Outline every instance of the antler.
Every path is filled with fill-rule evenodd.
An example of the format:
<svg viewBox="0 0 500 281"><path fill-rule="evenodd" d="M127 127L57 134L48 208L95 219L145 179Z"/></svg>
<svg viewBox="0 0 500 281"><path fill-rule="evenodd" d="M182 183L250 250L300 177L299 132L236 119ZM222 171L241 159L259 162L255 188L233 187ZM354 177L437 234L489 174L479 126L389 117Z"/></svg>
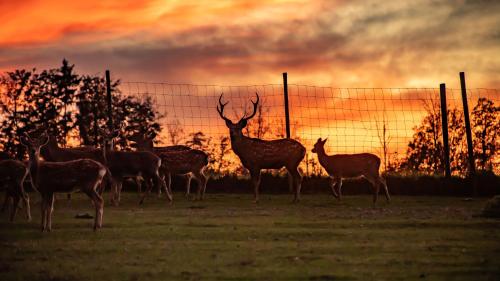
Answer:
<svg viewBox="0 0 500 281"><path fill-rule="evenodd" d="M259 101L259 96L257 92L256 95L257 98L256 102L251 101L253 105L253 113L249 116L247 118L246 114L240 119L240 123L242 120L246 120L247 121L255 116L255 114L256 114Z"/></svg>
<svg viewBox="0 0 500 281"><path fill-rule="evenodd" d="M222 100L223 93L222 93L219 98L218 103L219 101L219 105L217 106L217 110L221 118L227 121L231 122L231 120L230 120L223 115L223 112L224 108L228 103L229 102L223 103Z"/></svg>

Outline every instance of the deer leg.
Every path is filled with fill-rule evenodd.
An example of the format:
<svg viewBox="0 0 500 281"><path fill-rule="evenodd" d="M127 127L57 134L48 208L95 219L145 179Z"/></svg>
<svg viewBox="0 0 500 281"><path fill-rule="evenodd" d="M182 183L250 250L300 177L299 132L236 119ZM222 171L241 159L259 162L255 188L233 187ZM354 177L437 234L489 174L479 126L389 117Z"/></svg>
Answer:
<svg viewBox="0 0 500 281"><path fill-rule="evenodd" d="M46 209L48 199L47 198L48 195L44 194L42 194L41 209L41 231L44 232L46 228L46 213L47 207Z"/></svg>
<svg viewBox="0 0 500 281"><path fill-rule="evenodd" d="M206 186L206 177L200 172L196 172L194 175L198 185L197 195L199 200L203 200Z"/></svg>
<svg viewBox="0 0 500 281"><path fill-rule="evenodd" d="M172 183L172 174L169 172L167 172L165 176L167 178L162 182L165 182L165 189L168 195L169 193L171 198L172 197L173 200Z"/></svg>
<svg viewBox="0 0 500 281"><path fill-rule="evenodd" d="M337 179L337 183L338 199L341 200L342 198L342 179L343 178L339 177Z"/></svg>
<svg viewBox="0 0 500 281"><path fill-rule="evenodd" d="M254 203L258 203L259 199L259 187L261 179L261 173L260 169L258 170L251 171L251 178L254 188Z"/></svg>
<svg viewBox="0 0 500 281"><path fill-rule="evenodd" d="M377 200L380 187L379 181L378 179L371 176L365 176L366 179L372 184L373 188L373 204L375 205Z"/></svg>
<svg viewBox="0 0 500 281"><path fill-rule="evenodd" d="M204 200L206 188L207 182L207 178L202 171L201 173L200 171L201 187L199 188L202 188L201 196L200 200Z"/></svg>
<svg viewBox="0 0 500 281"><path fill-rule="evenodd" d="M288 169L287 167L288 174L292 177L292 181L294 186L295 193L293 202L298 202L300 201L300 197L301 187L302 177L300 173L298 172L297 167L296 167Z"/></svg>
<svg viewBox="0 0 500 281"><path fill-rule="evenodd" d="M119 204L121 200L121 194L123 183L123 182L124 181L120 180L117 185L117 194L116 203Z"/></svg>
<svg viewBox="0 0 500 281"><path fill-rule="evenodd" d="M111 201L114 206L118 206L119 204L121 188L122 188L122 184L123 178L114 178L113 181L113 185L111 197Z"/></svg>
<svg viewBox="0 0 500 281"><path fill-rule="evenodd" d="M390 202L391 200L388 189L386 181L383 177L379 177L379 180L380 182L384 188L386 198L387 202Z"/></svg>
<svg viewBox="0 0 500 281"><path fill-rule="evenodd" d="M142 193L141 198L141 200L139 200L139 205L143 205L141 204L144 203L144 200L149 193L151 193L151 189L153 189L153 185L152 184L148 184L146 187L146 191Z"/></svg>
<svg viewBox="0 0 500 281"><path fill-rule="evenodd" d="M26 211L26 217L28 221L30 221L32 220L30 208L30 202L29 195L24 192L23 191L22 198L25 205Z"/></svg>
<svg viewBox="0 0 500 281"><path fill-rule="evenodd" d="M93 228L95 232L97 229L102 227L102 223L103 209L104 202L101 196L97 193L95 189L92 189L86 192L86 193L90 198L93 202L95 207L95 216Z"/></svg>
<svg viewBox="0 0 500 281"><path fill-rule="evenodd" d="M16 214L17 214L18 207L21 196L20 195L16 193L17 194L13 194L13 203L10 214L10 221L13 222Z"/></svg>
<svg viewBox="0 0 500 281"><path fill-rule="evenodd" d="M3 204L2 203L1 211L2 213L6 211L5 210L8 208L10 201L11 197L8 190L6 190Z"/></svg>
<svg viewBox="0 0 500 281"><path fill-rule="evenodd" d="M167 198L171 204L172 201L173 203L173 195L171 187L171 176L169 173L169 184L167 188L167 186L164 179L160 177L157 177L157 179L165 191Z"/></svg>
<svg viewBox="0 0 500 281"><path fill-rule="evenodd" d="M134 180L136 184L138 193L140 195L142 192L142 181L139 177L135 177Z"/></svg>
<svg viewBox="0 0 500 281"><path fill-rule="evenodd" d="M185 197L188 198L189 198L190 194L190 192L192 176L191 174L187 174L185 175L186 181L186 190Z"/></svg>
<svg viewBox="0 0 500 281"><path fill-rule="evenodd" d="M330 181L329 183L330 187L333 197L338 199L338 194L335 189L337 182L335 177L330 177Z"/></svg>
<svg viewBox="0 0 500 281"><path fill-rule="evenodd" d="M46 214L47 218L46 219L46 226L47 224L46 230L49 232L51 232L51 219L54 207L54 195L53 193L48 196L48 200L46 208L47 209Z"/></svg>

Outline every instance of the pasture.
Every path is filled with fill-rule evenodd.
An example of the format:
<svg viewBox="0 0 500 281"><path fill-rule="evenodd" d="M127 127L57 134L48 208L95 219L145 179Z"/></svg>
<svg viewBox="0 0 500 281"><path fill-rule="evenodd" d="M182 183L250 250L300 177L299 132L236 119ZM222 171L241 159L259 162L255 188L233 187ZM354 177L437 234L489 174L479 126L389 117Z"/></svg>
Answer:
<svg viewBox="0 0 500 281"><path fill-rule="evenodd" d="M371 196L345 196L342 203L325 194L303 195L301 203L291 204L292 195L262 194L260 204L252 204L252 194L207 194L207 201L187 201L180 192L175 194L173 205L168 205L165 198L148 197L142 207L137 204L139 199L136 193L126 192L119 207L109 206L109 194L105 194L104 228L97 232L92 232L92 219L75 219L77 213L95 214L89 198L77 193L69 203L63 195L58 195L53 218L53 232L40 233L40 199L38 194L31 193L33 222L25 222L22 209L13 223L7 223L7 215L3 214L0 224L0 280L149 280L441 280L498 280L500 276L500 221L476 217L486 199L466 201L462 198L438 197L415 197L395 196L389 205L382 199L375 208L371 203Z"/></svg>

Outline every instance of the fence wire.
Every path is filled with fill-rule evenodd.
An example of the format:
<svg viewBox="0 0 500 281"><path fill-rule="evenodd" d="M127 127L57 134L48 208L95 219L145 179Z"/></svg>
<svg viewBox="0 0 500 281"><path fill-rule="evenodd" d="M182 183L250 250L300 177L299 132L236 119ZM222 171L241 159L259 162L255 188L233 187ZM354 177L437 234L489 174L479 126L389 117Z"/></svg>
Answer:
<svg viewBox="0 0 500 281"><path fill-rule="evenodd" d="M387 170L392 163L400 162L405 157L409 143L413 138L416 129L430 113L439 113L439 88L337 88L306 85L288 84L291 132L292 138L299 140L308 150L302 169L308 174L320 174L321 170L311 149L318 138L329 138L326 147L327 154L357 153L364 152L374 153L382 159L382 168ZM219 146L230 133L216 110L219 97L223 93L223 101L229 101L224 114L235 122L252 109L251 100L255 100L256 92L260 97L260 105L256 115L249 124L244 133L250 136L265 139L285 138L285 123L283 85L277 84L235 86L175 84L161 83L125 82L120 85L120 93L143 99L149 96L162 117L159 121L163 129L159 141L165 145L179 144L189 141L195 133L202 132L207 141L207 145ZM467 89L469 108L471 113L481 97L492 101L498 107L500 100L500 92L496 89ZM462 112L462 99L460 89L447 89L447 102L449 111L455 109ZM238 166L237 158L230 151L227 160ZM498 151L493 163L495 172L499 170ZM214 154L223 153L212 148Z"/></svg>

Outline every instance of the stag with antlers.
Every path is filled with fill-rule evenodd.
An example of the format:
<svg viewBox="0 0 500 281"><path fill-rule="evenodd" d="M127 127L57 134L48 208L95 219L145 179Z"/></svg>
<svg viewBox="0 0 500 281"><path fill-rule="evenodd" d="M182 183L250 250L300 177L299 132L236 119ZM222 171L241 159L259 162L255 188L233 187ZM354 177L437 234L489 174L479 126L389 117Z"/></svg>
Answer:
<svg viewBox="0 0 500 281"><path fill-rule="evenodd" d="M119 136L119 129L112 134L108 132L104 133L103 155L107 166L111 172L113 180L113 193L112 200L116 206L119 204L120 200L122 185L124 178L129 177L142 177L148 185L148 191L141 196L140 204L142 204L146 195L151 189L153 184L166 191L167 199L172 203L172 197L171 190L166 186L165 182L160 176L161 158L157 156L153 153L148 151L114 151L114 139Z"/></svg>
<svg viewBox="0 0 500 281"><path fill-rule="evenodd" d="M296 140L290 139L280 139L268 141L249 137L243 135L242 129L246 127L248 122L256 113L259 101L259 96L256 92L257 101L251 101L253 105L253 112L248 116L244 115L237 123L233 123L231 120L224 116L224 107L228 104L222 102L222 93L219 99L219 103L217 110L220 116L224 121L230 132L231 147L234 152L240 159L244 167L249 170L254 188L254 202L258 203L259 197L259 188L261 177L261 169L280 169L285 166L289 176L290 189L294 190L294 202L300 201L300 195L302 176L298 170L298 166L305 156L306 150L304 146Z"/></svg>
<svg viewBox="0 0 500 281"><path fill-rule="evenodd" d="M198 184L198 188L197 195L198 199L203 200L206 188L207 179L204 173L204 169L208 164L208 155L204 152L200 150L192 149L186 146L180 145L161 147L153 147L153 141L154 137L146 135L135 135L129 138L129 139L135 142L138 150L141 151L149 151L154 153L162 159L162 165L161 174L166 180L167 189L171 190L171 179L172 175L182 175L187 178L186 185L186 197L189 197L191 177L194 177Z"/></svg>
<svg viewBox="0 0 500 281"><path fill-rule="evenodd" d="M379 157L373 154L368 153L352 154L347 154L327 155L324 148L327 139L323 140L320 137L314 145L312 152L318 154L318 158L321 165L327 172L331 178L331 189L334 197L341 199L342 178L363 177L369 181L373 187L373 203L375 204L377 200L379 191L381 184L384 188L386 198L389 203L390 197L387 185L384 179L379 174L379 169L381 161ZM338 194L335 189L337 186Z"/></svg>
<svg viewBox="0 0 500 281"><path fill-rule="evenodd" d="M40 148L47 144L49 137L45 131L39 138L33 138L26 134L20 138L20 142L27 147L29 156L29 168L34 185L41 195L42 199L42 231L51 231L51 219L53 210L54 198L54 193L70 193L79 190L91 198L94 204L96 213L95 215L94 230L102 227L103 208L104 204L103 200L97 190L108 170L100 163L96 161L88 159L84 159L62 162L56 162L40 161Z"/></svg>

